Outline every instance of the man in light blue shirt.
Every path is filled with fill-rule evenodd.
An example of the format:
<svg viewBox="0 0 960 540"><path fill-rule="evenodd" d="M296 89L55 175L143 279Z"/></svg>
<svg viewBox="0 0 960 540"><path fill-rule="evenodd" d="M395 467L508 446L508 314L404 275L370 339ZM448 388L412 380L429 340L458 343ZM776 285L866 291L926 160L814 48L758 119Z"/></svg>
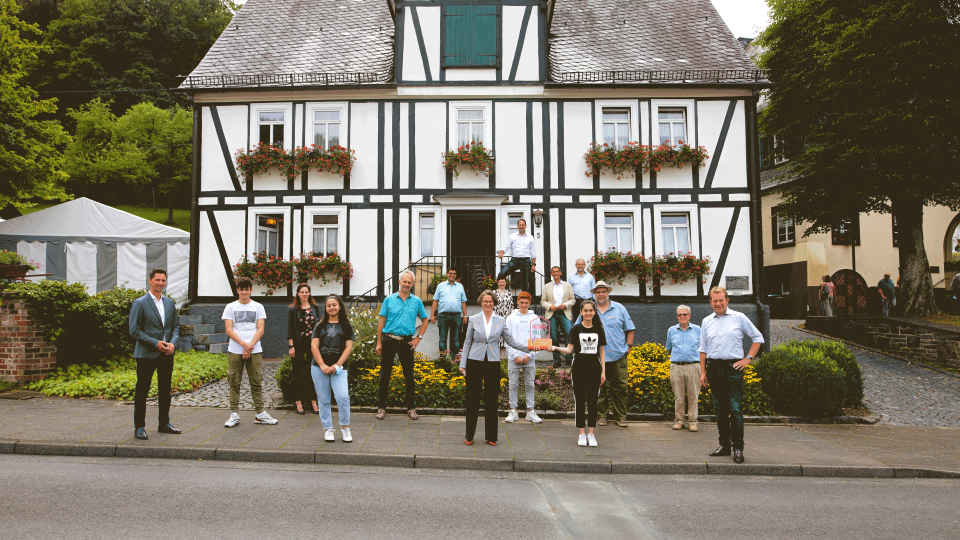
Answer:
<svg viewBox="0 0 960 540"><path fill-rule="evenodd" d="M713 456L730 456L732 447L735 463L743 463L744 432L741 405L743 389L743 369L750 363L764 341L761 334L746 316L727 307L729 300L727 292L723 287L712 287L709 298L715 312L702 320L699 350L701 370L701 386L711 386L718 429L720 447L708 455ZM742 342L744 336L750 337L753 343L748 354L744 358Z"/></svg>
<svg viewBox="0 0 960 540"><path fill-rule="evenodd" d="M451 266L447 271L447 281L437 285L432 305L431 322L438 325L439 333L439 348L442 353L448 356L455 355L459 352L459 336L462 325L467 322L466 311L466 303L467 299L462 284L456 281L457 277L457 270ZM446 349L448 329L452 333L450 340L452 348Z"/></svg>
<svg viewBox="0 0 960 540"><path fill-rule="evenodd" d="M575 274L571 275L568 281L572 286L576 300L573 309L573 315L575 321L578 318L581 304L584 299L595 298L591 291L596 285L594 277L590 274L585 272L586 261L582 258L577 260L575 264L577 271Z"/></svg>
<svg viewBox="0 0 960 540"><path fill-rule="evenodd" d="M606 383L601 385L598 403L598 417L597 424L601 426L606 425L609 412L609 420L614 421L621 427L628 427L626 419L628 398L628 353L633 341L635 326L625 308L619 303L609 300L611 288L601 279L592 290L597 302L597 312L603 326L606 338L606 344L604 348ZM576 324L581 323L581 318L577 317Z"/></svg>
<svg viewBox="0 0 960 540"><path fill-rule="evenodd" d="M383 301L379 316L377 331L376 353L381 356L381 362L379 396L379 407L376 417L379 421L384 419L389 387L395 355L399 357L405 380L405 395L408 414L413 421L418 419L415 409L416 405L416 396L414 372L414 352L430 323L421 300L411 293L415 279L412 272L406 270L399 278L399 291L389 296ZM419 333L415 322L419 318L421 322Z"/></svg>
<svg viewBox="0 0 960 540"><path fill-rule="evenodd" d="M675 399L675 422L672 429L678 430L686 426L690 432L698 432L698 400L700 389L699 345L701 333L700 327L690 323L691 313L689 306L679 305L676 311L679 324L669 327L665 349L670 353L670 379ZM686 423L684 413L684 404L686 398Z"/></svg>

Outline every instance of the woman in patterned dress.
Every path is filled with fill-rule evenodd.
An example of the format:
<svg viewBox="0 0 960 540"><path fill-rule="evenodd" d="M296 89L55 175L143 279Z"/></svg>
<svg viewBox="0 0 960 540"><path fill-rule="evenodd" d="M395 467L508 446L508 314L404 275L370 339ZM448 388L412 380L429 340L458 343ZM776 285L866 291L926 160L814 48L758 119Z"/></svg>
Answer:
<svg viewBox="0 0 960 540"><path fill-rule="evenodd" d="M495 314L504 318L512 314L515 308L513 299L511 293L507 288L507 283L506 278L500 278L497 282L498 288L494 293L496 303L494 310ZM500 341L500 355L501 359L507 358L505 345L502 338Z"/></svg>
<svg viewBox="0 0 960 540"><path fill-rule="evenodd" d="M316 301L312 297L311 287L305 283L300 283L293 301L288 308L288 335L289 353L292 363L292 376L297 409L297 414L305 414L302 404L302 400L311 400L314 414L319 412L316 393L312 378L310 374L311 356L311 340L314 328L319 319Z"/></svg>

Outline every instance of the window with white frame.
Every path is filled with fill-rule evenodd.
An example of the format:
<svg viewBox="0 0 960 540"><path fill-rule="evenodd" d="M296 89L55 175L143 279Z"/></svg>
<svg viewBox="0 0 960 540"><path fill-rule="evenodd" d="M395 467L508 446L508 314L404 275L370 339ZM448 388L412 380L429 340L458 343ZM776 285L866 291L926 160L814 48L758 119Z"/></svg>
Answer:
<svg viewBox="0 0 960 540"><path fill-rule="evenodd" d="M260 111L258 114L259 142L262 143L283 148L284 140L285 111Z"/></svg>
<svg viewBox="0 0 960 540"><path fill-rule="evenodd" d="M481 108L459 108L456 112L457 138L457 146L464 146L468 144L483 142L484 136L484 110Z"/></svg>
<svg viewBox="0 0 960 540"><path fill-rule="evenodd" d="M257 252L263 252L269 255L273 255L278 257L282 256L281 250L282 244L280 240L282 232L283 215L257 215Z"/></svg>
<svg viewBox="0 0 960 540"><path fill-rule="evenodd" d="M682 141L687 142L686 123L686 109L682 108L660 108L658 112L659 136L660 144L677 145Z"/></svg>
<svg viewBox="0 0 960 540"><path fill-rule="evenodd" d="M420 253L421 257L434 256L434 244L436 227L435 226L435 214L419 214L420 226Z"/></svg>
<svg viewBox="0 0 960 540"><path fill-rule="evenodd" d="M519 233L518 224L519 220L523 219L524 214L521 212L509 212L508 215L508 234Z"/></svg>
<svg viewBox="0 0 960 540"><path fill-rule="evenodd" d="M773 207L772 210L774 236L774 248L791 246L795 245L795 228L793 219L790 216L780 215L779 207Z"/></svg>
<svg viewBox="0 0 960 540"><path fill-rule="evenodd" d="M630 110L625 108L602 108L602 133L603 137L602 142L609 145L622 147L628 144L630 137Z"/></svg>
<svg viewBox="0 0 960 540"><path fill-rule="evenodd" d="M339 214L314 214L312 217L312 251L316 254L326 256L330 255L338 251L339 231Z"/></svg>
<svg viewBox="0 0 960 540"><path fill-rule="evenodd" d="M605 251L627 252L632 251L633 245L633 214L629 213L620 213L608 212L604 214L604 229Z"/></svg>
<svg viewBox="0 0 960 540"><path fill-rule="evenodd" d="M333 146L342 146L340 140L341 114L341 110L313 110L313 125L314 139L313 144L326 150Z"/></svg>
<svg viewBox="0 0 960 540"><path fill-rule="evenodd" d="M663 213L661 219L662 247L658 250L663 254L673 253L679 255L685 255L691 251L690 246L690 224L689 215L684 213Z"/></svg>

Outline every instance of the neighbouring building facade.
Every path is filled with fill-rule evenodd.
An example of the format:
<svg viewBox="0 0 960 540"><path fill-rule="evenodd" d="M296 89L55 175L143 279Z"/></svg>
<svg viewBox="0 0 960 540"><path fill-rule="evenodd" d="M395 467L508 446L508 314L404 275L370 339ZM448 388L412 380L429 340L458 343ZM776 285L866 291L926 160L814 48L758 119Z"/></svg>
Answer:
<svg viewBox="0 0 960 540"><path fill-rule="evenodd" d="M612 296L627 306L638 327L637 341L663 341L678 303L692 304L695 318L709 314L705 293L713 284L730 288L733 304L766 329L762 292L756 106L759 90L768 85L708 0L615 2L592 0L333 0L248 0L197 68L180 86L194 104L194 199L190 293L192 309L212 324L235 292L233 268L243 256L263 251L285 260L302 253L339 254L353 265L352 279L311 283L314 295L337 293L356 300L375 301L396 290L396 275L408 268L417 272L416 294L429 301L429 282L448 265L457 266L470 293L504 263L494 256L523 217L537 247L536 294L556 264L569 276L576 260L612 250L650 255L685 252L711 261L711 273L700 279L650 286L629 274ZM709 158L701 165L644 172L642 166L619 177L607 171L593 171L584 158L592 143L657 145L666 140L704 147ZM350 174L310 171L285 176L278 167L247 178L238 172L237 155L252 151L262 142L288 150L313 144L325 149L338 145L356 152ZM269 295L255 287L254 298L268 306L266 355L285 351L285 307L291 300L292 286ZM492 152L494 164L488 177L462 165L458 175L443 166L442 153L478 141Z"/></svg>

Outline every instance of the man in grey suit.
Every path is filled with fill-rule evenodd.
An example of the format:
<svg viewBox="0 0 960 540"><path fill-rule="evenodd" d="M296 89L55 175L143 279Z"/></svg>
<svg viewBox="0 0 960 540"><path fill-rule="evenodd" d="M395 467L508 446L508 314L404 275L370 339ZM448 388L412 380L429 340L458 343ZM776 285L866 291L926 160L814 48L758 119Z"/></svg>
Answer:
<svg viewBox="0 0 960 540"><path fill-rule="evenodd" d="M174 363L174 355L180 327L178 314L174 301L162 295L167 276L165 270L159 268L151 270L149 281L150 291L132 303L129 318L129 332L136 341L134 355L137 365L137 378L134 414L136 439L148 439L145 426L146 402L154 372L157 371L158 385L159 417L158 432L180 435L181 431L169 423L169 412L171 399L171 382Z"/></svg>

